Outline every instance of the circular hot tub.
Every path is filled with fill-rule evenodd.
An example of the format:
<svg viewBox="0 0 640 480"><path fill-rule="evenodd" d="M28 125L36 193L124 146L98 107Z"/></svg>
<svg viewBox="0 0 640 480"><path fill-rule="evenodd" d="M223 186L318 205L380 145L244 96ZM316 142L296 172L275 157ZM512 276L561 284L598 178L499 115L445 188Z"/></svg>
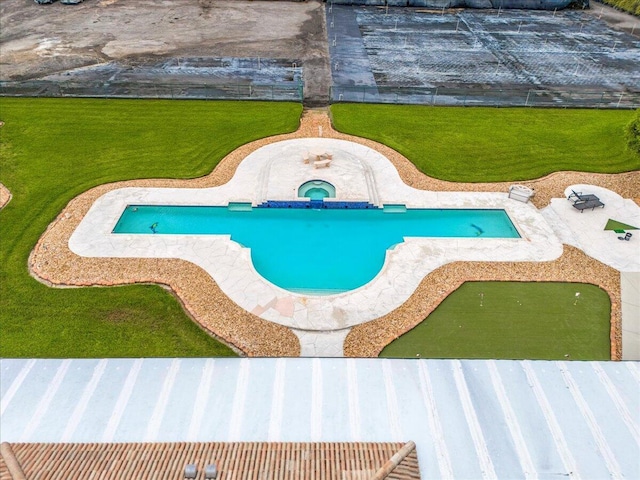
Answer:
<svg viewBox="0 0 640 480"><path fill-rule="evenodd" d="M330 183L323 180L310 180L301 185L298 190L298 197L304 197L309 198L312 200L321 200L325 198L335 198L336 192L335 187Z"/></svg>

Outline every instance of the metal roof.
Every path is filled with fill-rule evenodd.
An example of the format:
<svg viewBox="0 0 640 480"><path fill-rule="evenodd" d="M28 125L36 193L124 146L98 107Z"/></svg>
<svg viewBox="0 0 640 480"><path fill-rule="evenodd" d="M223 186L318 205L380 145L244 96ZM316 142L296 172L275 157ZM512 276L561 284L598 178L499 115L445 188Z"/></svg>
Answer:
<svg viewBox="0 0 640 480"><path fill-rule="evenodd" d="M636 362L559 362L537 361L341 359L279 359L141 359L51 360L5 359L0 361L0 440L11 442L396 442L412 440L416 443L422 478L610 478L640 478L640 365Z"/></svg>

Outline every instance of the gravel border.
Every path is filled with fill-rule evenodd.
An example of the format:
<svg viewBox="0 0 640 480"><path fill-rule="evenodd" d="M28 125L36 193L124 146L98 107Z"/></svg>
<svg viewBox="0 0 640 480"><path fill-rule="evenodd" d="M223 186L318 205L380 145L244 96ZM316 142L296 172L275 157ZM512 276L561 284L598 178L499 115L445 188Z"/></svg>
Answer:
<svg viewBox="0 0 640 480"><path fill-rule="evenodd" d="M201 188L222 185L230 180L240 162L250 153L265 145L283 140L321 136L347 140L365 145L382 153L394 164L404 182L415 188L439 191L507 191L512 182L490 183L453 183L430 178L423 174L407 159L391 148L373 141L333 131L327 109L304 111L298 131L288 134L278 135L245 144L227 155L209 175L191 180L140 180L112 183L93 188L73 199L49 226L34 248L29 259L29 268L34 277L51 286L107 286L136 283L152 283L165 286L179 299L188 314L205 330L248 356L300 356L300 342L290 329L264 320L244 310L229 299L205 271L187 261L174 259L87 258L76 255L67 248L69 238L90 207L98 197L114 189L126 187L176 187ZM443 266L427 276L405 304L381 318L353 328L345 343L345 356L376 356L385 345L418 324L450 293L467 280L495 280L584 282L585 277L608 292L612 302L611 359L621 360L621 325L619 272L587 256L577 249L565 246L564 255L554 262L528 263L494 262L490 263L458 262ZM596 174L577 172L558 172L536 180L521 183L537 190L533 202L539 208L548 204L551 198L562 198L567 185L585 183L606 187L627 198L635 198L640 180L640 171L620 174ZM438 293L437 297L427 298L434 292Z"/></svg>
<svg viewBox="0 0 640 480"><path fill-rule="evenodd" d="M621 317L620 272L586 255L579 249L565 245L563 255L551 262L455 262L442 266L425 277L413 294L404 304L381 318L354 327L345 340L344 355L348 357L377 357L385 346L420 323L450 294L458 288L466 281L527 281L588 283L597 285L608 293L611 301L611 326L610 335L612 360L621 360Z"/></svg>

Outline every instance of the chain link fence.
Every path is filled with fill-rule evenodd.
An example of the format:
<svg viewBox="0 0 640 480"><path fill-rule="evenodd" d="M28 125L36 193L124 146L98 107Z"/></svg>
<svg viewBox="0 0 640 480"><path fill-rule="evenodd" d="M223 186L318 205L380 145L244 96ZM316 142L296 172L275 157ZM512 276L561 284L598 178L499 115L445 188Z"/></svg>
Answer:
<svg viewBox="0 0 640 480"><path fill-rule="evenodd" d="M412 104L448 106L486 106L531 107L582 108L610 108L633 109L640 108L640 92L628 92L542 89L452 88L397 87L385 86L379 87L371 86L331 86L331 102L385 103L394 104Z"/></svg>
<svg viewBox="0 0 640 480"><path fill-rule="evenodd" d="M20 82L6 81L0 82L0 96L37 97L83 97L106 98L145 98L168 99L209 99L232 100L265 100L303 102L303 82L280 84L173 84L118 82L66 82L38 80Z"/></svg>

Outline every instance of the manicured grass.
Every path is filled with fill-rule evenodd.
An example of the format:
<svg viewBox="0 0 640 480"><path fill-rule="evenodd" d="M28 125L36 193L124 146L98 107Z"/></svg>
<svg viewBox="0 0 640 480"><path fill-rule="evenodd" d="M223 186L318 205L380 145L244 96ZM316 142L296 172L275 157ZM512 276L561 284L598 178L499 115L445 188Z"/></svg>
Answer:
<svg viewBox="0 0 640 480"><path fill-rule="evenodd" d="M12 191L13 199L0 213L0 357L128 357L233 355L232 351L200 330L186 315L174 297L157 286L125 286L114 288L49 288L32 278L27 271L27 256L46 227L72 198L93 186L121 180L144 178L193 178L209 173L225 155L244 143L273 134L293 131L298 127L301 105L287 103L66 99L24 99L0 98L0 119L6 123L0 130L0 180Z"/></svg>
<svg viewBox="0 0 640 480"><path fill-rule="evenodd" d="M463 108L390 105L339 104L331 107L335 127L343 132L372 139L388 145L403 154L427 175L444 180L463 182L517 181L537 178L555 171L572 170L591 172L616 173L640 169L640 156L628 149L625 138L625 128L635 116L634 111L506 108Z"/></svg>
<svg viewBox="0 0 640 480"><path fill-rule="evenodd" d="M607 293L593 285L564 283L491 282L467 282L443 301L423 322L388 345L381 353L380 357L427 358L532 359L610 360L610 301Z"/></svg>

